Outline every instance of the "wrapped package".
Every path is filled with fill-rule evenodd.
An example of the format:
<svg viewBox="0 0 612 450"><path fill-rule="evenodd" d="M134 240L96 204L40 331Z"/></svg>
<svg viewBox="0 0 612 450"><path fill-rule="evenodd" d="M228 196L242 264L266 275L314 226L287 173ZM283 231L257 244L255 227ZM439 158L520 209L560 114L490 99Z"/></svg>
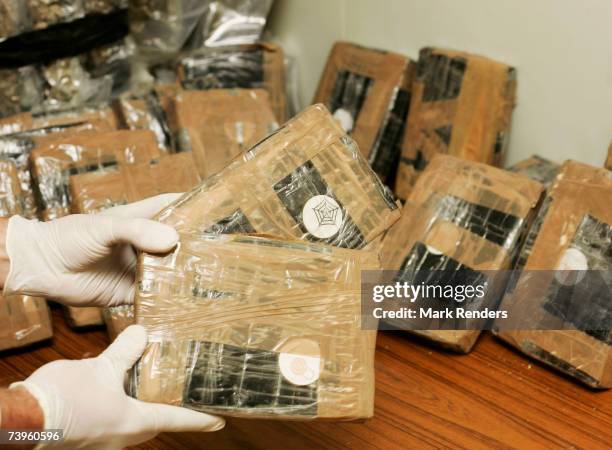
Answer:
<svg viewBox="0 0 612 450"><path fill-rule="evenodd" d="M186 152L169 155L164 155L157 159L147 162L143 162L124 165L111 172L104 171L98 172L83 173L70 176L70 195L72 199L72 212L77 213L87 213L98 212L113 206L135 202L146 198L165 193L178 193L191 190L199 184L200 178L194 164L192 153Z"/></svg>
<svg viewBox="0 0 612 450"><path fill-rule="evenodd" d="M333 46L316 92L314 102L324 103L330 110L341 125L355 140L364 154L384 181L390 176L398 162L401 139L410 101L410 87L415 67L407 57L394 53L371 49L344 42L337 42Z"/></svg>
<svg viewBox="0 0 612 450"><path fill-rule="evenodd" d="M399 218L400 211L390 192L374 174L352 139L347 136L323 105L315 105L306 109L217 174L207 179L199 186L160 213L158 219L180 230L192 230L216 233L259 233L277 237L308 240L342 247L359 249L378 242L378 238Z"/></svg>
<svg viewBox="0 0 612 450"><path fill-rule="evenodd" d="M175 97L174 108L175 120L179 129L177 143L179 151L192 151L200 176L204 179L224 168L233 158L247 150L277 128L278 124L271 109L267 92L260 90L237 89L227 90L216 89L205 91L184 91Z"/></svg>
<svg viewBox="0 0 612 450"><path fill-rule="evenodd" d="M122 305L103 309L103 314L104 322L106 325L109 338L112 341L126 328L134 323L134 309L133 305Z"/></svg>
<svg viewBox="0 0 612 450"><path fill-rule="evenodd" d="M28 111L41 102L43 98L42 85L42 79L36 67L30 65L17 68L6 68L0 69L0 118L10 116L24 111Z"/></svg>
<svg viewBox="0 0 612 450"><path fill-rule="evenodd" d="M224 236L182 232L178 252L165 257L141 256L135 321L148 329L149 343L132 377L132 394L141 400L179 405L198 410L235 416L303 420L318 418L335 419L353 419L370 417L373 413L374 376L373 365L376 331L361 330L360 275L362 270L375 270L379 268L376 252L341 249L313 243L234 235Z"/></svg>
<svg viewBox="0 0 612 450"><path fill-rule="evenodd" d="M2 325L0 328L0 350L3 350L22 347L37 342L51 338L53 333L49 311L46 302L43 298L27 296L17 295L6 296L0 295L0 322Z"/></svg>
<svg viewBox="0 0 612 450"><path fill-rule="evenodd" d="M82 0L84 9L87 14L107 14L115 10L127 8L128 4L128 0Z"/></svg>
<svg viewBox="0 0 612 450"><path fill-rule="evenodd" d="M265 90L269 93L270 102L279 123L285 122L287 118L287 110L285 90L285 81L284 58L282 48L276 44L268 43L256 44L205 49L192 53L180 60L179 67L179 77L182 87L189 90L198 90L240 88L260 88Z"/></svg>
<svg viewBox="0 0 612 450"><path fill-rule="evenodd" d="M251 44L259 41L266 23L267 17L274 0L204 0L206 8L196 26L192 36L187 44L189 48L200 47L212 47Z"/></svg>
<svg viewBox="0 0 612 450"><path fill-rule="evenodd" d="M460 271L464 278L480 284L487 283L484 299L478 307L495 309L499 303L501 292L507 279L502 269L510 269L535 214L543 189L540 184L522 175L508 172L484 164L471 162L445 155L437 155L432 160L417 182L406 204L401 218L384 237L381 255L381 261L384 269L399 270L398 281L416 284L420 274L430 271L429 284L442 284L449 271ZM432 329L421 329L414 332L453 350L466 353L471 350L480 333L478 326L460 330L439 329L443 326L433 326Z"/></svg>
<svg viewBox="0 0 612 450"><path fill-rule="evenodd" d="M154 132L160 148L167 152L171 152L174 146L172 131L168 122L170 114L168 112L169 102L154 90L141 95L134 95L130 93L124 94L116 100L114 105L123 127L131 130L144 129Z"/></svg>
<svg viewBox="0 0 612 450"><path fill-rule="evenodd" d="M401 200L407 198L416 178L436 153L443 153L473 161L502 166L510 127L511 116L515 103L516 80L514 68L484 57L461 52L436 48L424 48L420 51L416 77L413 87L410 110L396 185L396 193Z"/></svg>
<svg viewBox="0 0 612 450"><path fill-rule="evenodd" d="M509 286L501 306L527 323L495 323L494 333L526 354L595 388L612 388L612 307L610 294L612 287L612 211L609 204L612 193L612 178L607 170L569 161L562 166L533 227L535 236L526 243L521 251L523 263L516 267L522 271L517 281Z"/></svg>
<svg viewBox="0 0 612 450"><path fill-rule="evenodd" d="M83 112L79 114L64 114L56 116L43 116L39 117L26 113L6 119L4 124L0 124L0 128L13 133L6 136L0 136L0 161L6 161L13 164L20 182L21 215L28 218L34 218L38 215L29 164L29 157L32 150L39 145L44 145L45 140L54 139L63 133L73 133L92 130L111 130L114 122L113 116L107 109L97 111Z"/></svg>
<svg viewBox="0 0 612 450"><path fill-rule="evenodd" d="M524 160L520 161L508 168L509 171L522 174L540 183L546 187L550 187L556 176L559 170L560 166L554 162L536 155L534 155Z"/></svg>
<svg viewBox="0 0 612 450"><path fill-rule="evenodd" d="M69 306L64 308L64 315L70 327L75 328L80 328L100 325L104 324L102 313L102 308L94 307L75 307Z"/></svg>
<svg viewBox="0 0 612 450"><path fill-rule="evenodd" d="M162 155L160 159L150 162L130 164L120 167L117 171L109 172L95 172L78 174L70 176L70 192L72 200L72 213L95 213L114 206L133 202L164 193L178 193L188 191L195 187L200 181L191 153L186 152L169 155ZM124 305L105 309L103 315L111 341L127 326L133 322L133 305Z"/></svg>
<svg viewBox="0 0 612 450"><path fill-rule="evenodd" d="M109 132L83 132L46 138L44 145L38 145L31 153L31 170L39 197L41 215L44 220L50 220L70 213L69 177L74 174L101 171L117 171L119 166L150 161L159 158L160 154L154 134L146 130L120 130Z"/></svg>
<svg viewBox="0 0 612 450"><path fill-rule="evenodd" d="M52 334L52 328L47 304L43 298L19 295L4 296L0 294L0 345L0 350L20 347L50 338ZM23 195L16 165L14 161L1 159L0 164L0 217L9 217L16 214L24 214L25 202Z"/></svg>

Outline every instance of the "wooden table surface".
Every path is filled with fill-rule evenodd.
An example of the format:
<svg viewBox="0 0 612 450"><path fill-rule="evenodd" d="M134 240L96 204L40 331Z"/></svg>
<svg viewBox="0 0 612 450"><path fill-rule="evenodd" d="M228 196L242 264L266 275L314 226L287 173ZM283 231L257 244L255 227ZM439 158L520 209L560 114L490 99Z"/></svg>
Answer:
<svg viewBox="0 0 612 450"><path fill-rule="evenodd" d="M408 448L583 448L587 449L612 448L612 391L599 392L591 390L524 357L487 334L482 336L474 351L468 355L454 355L443 352L400 332L379 332L376 360L376 401L374 418L361 423L306 423L229 419L225 429L215 433L164 434L138 447L145 449L183 448L188 449L246 449L379 448L383 449ZM27 349L9 351L0 354L0 386L22 379L44 363L61 358L82 358L96 355L110 343L103 328L76 333L68 328L59 309L53 308L54 336L52 342L37 344Z"/></svg>

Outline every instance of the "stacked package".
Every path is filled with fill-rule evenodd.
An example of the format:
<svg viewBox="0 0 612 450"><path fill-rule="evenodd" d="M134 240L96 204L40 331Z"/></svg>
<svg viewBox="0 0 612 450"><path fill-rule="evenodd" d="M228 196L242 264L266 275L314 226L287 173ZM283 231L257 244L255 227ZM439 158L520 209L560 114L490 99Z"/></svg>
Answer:
<svg viewBox="0 0 612 450"><path fill-rule="evenodd" d="M500 293L507 281L502 270L510 268L534 215L543 189L540 184L521 175L508 172L483 164L471 162L444 155L437 155L432 160L417 182L406 204L402 217L384 238L381 259L384 269L400 270L397 281L416 284L418 274L429 273L432 278L427 281L431 284L443 284L449 272L457 273L476 284L488 284L484 299L478 306L484 308L496 309ZM466 329L454 330L432 324L432 329L417 329L416 333L455 351L470 352L479 335L479 323ZM408 318L401 328L412 329Z"/></svg>
<svg viewBox="0 0 612 450"><path fill-rule="evenodd" d="M33 149L47 140L65 133L74 133L82 131L108 131L116 128L116 119L113 113L107 109L75 111L54 115L36 116L29 113L22 113L0 121L0 134L6 134L0 137L0 160L11 161L14 165L21 185L22 205L21 215L28 218L33 218L37 217L37 211L29 164L29 156Z"/></svg>
<svg viewBox="0 0 612 450"><path fill-rule="evenodd" d="M436 153L443 153L469 160L500 166L503 162L512 112L515 102L516 81L514 68L483 57L455 51L424 47L420 52L415 81L413 85L411 105L396 185L396 193L402 200L407 198L418 174L423 170Z"/></svg>
<svg viewBox="0 0 612 450"><path fill-rule="evenodd" d="M496 323L498 336L527 354L596 388L612 388L612 306L610 302L612 283L612 212L609 207L612 194L612 179L608 171L574 162L567 162L562 167L541 209L533 229L534 237L527 242L521 251L523 263L517 267L523 270L515 284L511 284L500 307L518 318L512 323Z"/></svg>
<svg viewBox="0 0 612 450"><path fill-rule="evenodd" d="M373 405L373 354L376 332L360 330L360 270L379 268L376 252L381 235L399 218L399 210L390 193L374 175L358 148L321 105L310 107L221 171L159 214L157 219L175 227L182 236L176 251L167 256L141 254L135 316L137 322L148 328L150 342L132 377L132 393L141 399L164 402L228 415L296 419L328 418L347 419L371 416Z"/></svg>
<svg viewBox="0 0 612 450"><path fill-rule="evenodd" d="M272 108L279 123L285 122L287 115L285 92L284 58L282 49L277 45L270 43L256 44L200 50L182 59L179 64L179 77L182 87L189 90L225 89L234 88L264 89L268 93Z"/></svg>
<svg viewBox="0 0 612 450"><path fill-rule="evenodd" d="M70 176L70 195L72 203L72 213L96 213L117 205L125 204L134 202L165 193L179 193L188 191L195 187L200 181L191 152L165 155L150 162L143 162L124 165L120 167L115 171L102 171L78 174ZM104 309L103 316L111 340L115 338L124 328L133 322L133 305L123 305Z"/></svg>
<svg viewBox="0 0 612 450"><path fill-rule="evenodd" d="M247 150L279 126L270 107L268 94L262 90L236 89L216 89L205 91L183 91L178 93L174 99L173 110L174 116L173 120L178 128L177 146L179 151L192 151L200 176L204 179L224 168L233 158Z"/></svg>
<svg viewBox="0 0 612 450"><path fill-rule="evenodd" d="M414 64L407 58L398 54L367 48L344 42L338 42L333 46L313 101L325 104L344 128L355 140L363 153L382 180L391 184L397 169L406 119L410 102L412 80L414 76Z"/></svg>
<svg viewBox="0 0 612 450"><path fill-rule="evenodd" d="M41 142L30 153L30 163L34 186L39 197L40 214L44 220L51 220L71 213L71 199L69 185L70 176L80 173L105 172L114 172L125 166L142 163L148 163L159 158L160 154L155 136L151 131L141 130L133 131L120 130L108 132L84 131L73 133L69 132L38 138ZM100 308L79 308L69 307L67 310L69 323L76 327L102 324L102 314Z"/></svg>
<svg viewBox="0 0 612 450"><path fill-rule="evenodd" d="M18 295L5 296L0 295L0 338L0 350L19 347L50 338L52 334L52 330L48 308L43 298ZM25 197L21 189L21 183L18 177L18 170L13 160L0 160L0 217L7 217L23 213L25 204Z"/></svg>

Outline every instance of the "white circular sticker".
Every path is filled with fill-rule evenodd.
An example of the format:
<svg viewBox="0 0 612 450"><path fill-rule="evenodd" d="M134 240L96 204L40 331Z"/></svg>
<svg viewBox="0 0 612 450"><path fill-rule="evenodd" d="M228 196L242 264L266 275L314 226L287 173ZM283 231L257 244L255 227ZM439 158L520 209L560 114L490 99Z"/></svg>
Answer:
<svg viewBox="0 0 612 450"><path fill-rule="evenodd" d="M281 350L279 357L279 366L281 374L292 384L300 386L311 384L319 379L321 361L319 356L320 352L318 344L310 339L295 339L286 343Z"/></svg>
<svg viewBox="0 0 612 450"><path fill-rule="evenodd" d="M339 108L334 111L333 116L334 118L347 133L349 133L352 131L354 124L354 120L352 115L347 109Z"/></svg>
<svg viewBox="0 0 612 450"><path fill-rule="evenodd" d="M585 276L588 269L588 259L581 251L575 248L568 248L560 259L556 269L555 276L559 283L568 286L579 283Z"/></svg>
<svg viewBox="0 0 612 450"><path fill-rule="evenodd" d="M302 217L304 225L309 233L318 238L324 239L329 238L337 234L341 227L343 222L343 211L339 204L331 197L324 195L316 195L309 199L304 206L302 212Z"/></svg>

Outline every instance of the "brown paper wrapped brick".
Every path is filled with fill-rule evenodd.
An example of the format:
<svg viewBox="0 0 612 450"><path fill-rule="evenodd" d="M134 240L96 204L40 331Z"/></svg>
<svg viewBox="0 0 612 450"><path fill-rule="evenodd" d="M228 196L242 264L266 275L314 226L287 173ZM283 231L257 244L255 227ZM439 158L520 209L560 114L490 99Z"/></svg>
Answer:
<svg viewBox="0 0 612 450"><path fill-rule="evenodd" d="M0 294L0 345L0 350L25 346L29 344L47 339L52 336L52 328L47 304L43 298L19 295L4 296ZM0 161L0 217L9 217L16 214L23 214L25 204L17 169L13 161Z"/></svg>
<svg viewBox="0 0 612 450"><path fill-rule="evenodd" d="M343 420L371 417L373 413L374 376L373 363L376 332L361 330L360 275L362 270L375 270L379 267L376 252L350 250L297 241L281 241L259 237L188 234L182 233L177 253L163 258L142 255L136 310L137 323L144 325L149 332L149 343L132 380L134 392L141 400L181 405L193 409L235 416L301 420L320 418Z"/></svg>
<svg viewBox="0 0 612 450"><path fill-rule="evenodd" d="M181 151L193 151L194 157L200 176L204 179L224 168L233 158L247 150L278 127L269 103L268 94L262 90L250 90L244 89L218 90L203 91L184 91L175 97L174 111L179 129L178 144Z"/></svg>
<svg viewBox="0 0 612 450"><path fill-rule="evenodd" d="M77 213L95 213L113 206L137 201L163 193L183 192L188 191L195 187L200 181L191 152L169 155L162 155L160 159L150 163L140 163L121 166L116 172L95 172L79 174L70 176L70 191L72 202L72 212ZM133 307L128 305L104 309L103 316L111 340L133 321Z"/></svg>
<svg viewBox="0 0 612 450"><path fill-rule="evenodd" d="M22 347L37 342L51 338L53 333L49 311L46 302L43 298L27 296L17 295L6 296L0 295L0 323L2 323L2 327L0 327L0 350Z"/></svg>
<svg viewBox="0 0 612 450"><path fill-rule="evenodd" d="M610 271L612 267L612 210L609 205L612 194L612 179L608 170L570 161L563 165L546 200L534 226L537 234L528 247L521 250L527 254L522 274L515 286L505 296L501 308L520 313L520 317L528 318L530 326L520 329L516 325L496 331L499 337L527 354L596 388L612 388L612 335L609 328L612 318L612 307L610 303ZM560 268L599 271L605 281L599 286L593 283L582 287L585 280L576 279L568 285L579 299L580 305L567 305L554 270ZM592 331L580 331L577 323L572 321L578 318L599 323ZM580 306L580 314L564 315L563 310ZM543 280L543 276L534 276L535 271L542 271L549 280Z"/></svg>
<svg viewBox="0 0 612 450"><path fill-rule="evenodd" d="M432 160L417 182L407 202L401 218L385 236L381 254L381 262L384 268L403 271L413 270L458 270L471 271L476 274L486 271L509 269L532 220L543 190L540 184L521 175L508 172L484 164L471 162L444 155L437 155ZM480 330L423 330L416 333L455 351L469 352L478 338ZM497 298L487 298L488 306L496 306ZM412 282L408 278L400 281ZM496 281L491 279L490 286Z"/></svg>
<svg viewBox="0 0 612 450"><path fill-rule="evenodd" d="M193 90L223 89L234 88L264 89L269 95L270 103L278 122L282 123L287 120L287 110L285 88L285 72L283 51L281 47L272 43L258 43L242 45L203 49L187 56L179 62L178 77L184 89Z"/></svg>
<svg viewBox="0 0 612 450"><path fill-rule="evenodd" d="M515 102L516 79L514 68L484 57L456 51L433 48L424 48L420 51L416 80L413 87L410 111L397 178L396 193L400 199L407 199L418 175L437 152L473 161L502 166L512 113Z"/></svg>
<svg viewBox="0 0 612 450"><path fill-rule="evenodd" d="M75 328L80 328L100 325L104 324L102 313L102 308L94 307L76 307L66 306L64 309L66 319L70 327Z"/></svg>
<svg viewBox="0 0 612 450"><path fill-rule="evenodd" d="M399 54L363 47L346 42L337 42L333 46L314 98L314 103L323 103L328 107L334 116L357 143L363 154L369 160L383 180L391 175L392 167L397 165L401 137L410 99L410 87L414 74L414 64L406 57Z"/></svg>
<svg viewBox="0 0 612 450"><path fill-rule="evenodd" d="M218 233L258 233L285 238L295 238L327 243L331 245L352 248L361 248L373 242L399 218L400 212L389 190L383 186L359 151L354 141L345 134L323 105L316 105L308 108L287 123L279 130L236 159L227 167L160 213L159 219L181 230L194 230Z"/></svg>
<svg viewBox="0 0 612 450"><path fill-rule="evenodd" d="M158 159L161 154L154 134L146 130L120 130L106 133L84 132L51 137L44 137L42 142L31 153L32 174L39 193L43 220L50 220L70 213L69 176L78 173L101 171L115 171L121 166Z"/></svg>

